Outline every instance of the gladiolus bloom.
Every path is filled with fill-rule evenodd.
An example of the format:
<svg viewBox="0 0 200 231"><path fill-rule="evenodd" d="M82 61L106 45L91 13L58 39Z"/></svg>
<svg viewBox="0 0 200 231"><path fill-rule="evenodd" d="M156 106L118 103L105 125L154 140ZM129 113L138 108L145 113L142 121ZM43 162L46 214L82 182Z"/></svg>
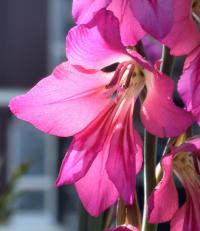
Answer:
<svg viewBox="0 0 200 231"><path fill-rule="evenodd" d="M120 23L120 31L123 44L127 46L130 45L135 45L147 32L151 35L170 48L172 55L186 55L199 45L200 41L200 33L198 28L192 18L192 0L166 0L117 0L113 1L109 0L105 0L101 1L97 0L89 0L85 1L73 0L73 15L77 24L84 24L89 23L96 13L103 8L106 8L114 13L114 14L118 19Z"/></svg>
<svg viewBox="0 0 200 231"><path fill-rule="evenodd" d="M161 137L176 136L185 130L193 122L190 114L180 108L176 107L172 100L173 86L173 81L146 62L139 54L132 50L127 51L122 44L120 38L119 23L111 11L101 10L88 25L79 25L70 31L67 38L67 56L69 61L58 66L50 76L42 80L31 90L27 94L14 98L10 103L10 107L13 113L19 118L29 122L44 132L60 136L69 136L74 135L74 139L63 161L57 181L57 185L74 183L82 202L89 213L96 216L115 202L119 196L124 200L125 204L132 204L134 199L135 185L135 178L141 167L142 161L142 142L140 137L133 125L133 111L136 100L146 85L147 91L146 97L141 108L141 120L148 131ZM108 73L102 71L105 67L117 62L116 71Z"/></svg>
<svg viewBox="0 0 200 231"><path fill-rule="evenodd" d="M172 149L170 153L164 156L162 160L163 176L162 180L155 189L150 197L149 202L149 222L154 223L165 222L171 220L170 227L171 225L171 231L177 231L200 230L200 223L199 219L200 207L200 186L199 177L200 171L199 167L200 155L200 138L198 137L187 141L187 142L180 146ZM182 207L178 208L178 195L173 178L172 172L174 172L181 182L185 189L186 195L186 200Z"/></svg>

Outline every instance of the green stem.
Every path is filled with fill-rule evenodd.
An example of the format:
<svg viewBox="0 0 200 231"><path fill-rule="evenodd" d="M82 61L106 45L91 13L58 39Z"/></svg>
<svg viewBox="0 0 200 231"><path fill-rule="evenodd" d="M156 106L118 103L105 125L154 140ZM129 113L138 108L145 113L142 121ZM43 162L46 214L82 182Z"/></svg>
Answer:
<svg viewBox="0 0 200 231"><path fill-rule="evenodd" d="M147 218L148 202L148 198L152 191L156 185L156 178L155 173L156 163L157 143L157 138L146 131L145 130L144 141L144 207L143 214L142 227L142 231L154 231L157 229L157 225L151 224L148 223Z"/></svg>
<svg viewBox="0 0 200 231"><path fill-rule="evenodd" d="M157 230L157 225L149 224L147 220L148 202L148 198L152 191L156 185L156 173L155 175L156 163L157 143L157 138L146 131L145 130L144 145L144 209L143 214L142 231L153 231ZM160 71L169 76L171 76L173 67L174 59L174 57L170 55L170 51L167 47L163 46L162 57L162 63L160 69Z"/></svg>
<svg viewBox="0 0 200 231"><path fill-rule="evenodd" d="M104 227L104 213L98 217L91 217L85 210L81 205L79 212L80 210L79 219L79 226L78 230L81 231L102 231Z"/></svg>
<svg viewBox="0 0 200 231"><path fill-rule="evenodd" d="M171 54L170 56L170 49L165 46L163 46L162 55L162 62L160 67L160 71L169 76L171 76L173 68L174 62L174 58Z"/></svg>

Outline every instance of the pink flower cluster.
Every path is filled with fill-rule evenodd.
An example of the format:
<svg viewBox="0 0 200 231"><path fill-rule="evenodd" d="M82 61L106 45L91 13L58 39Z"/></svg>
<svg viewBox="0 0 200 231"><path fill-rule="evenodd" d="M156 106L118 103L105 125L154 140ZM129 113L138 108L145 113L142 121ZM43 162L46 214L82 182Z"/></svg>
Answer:
<svg viewBox="0 0 200 231"><path fill-rule="evenodd" d="M67 60L55 68L52 74L42 80L28 92L11 100L10 109L18 118L29 122L39 129L46 133L62 137L74 136L72 143L64 158L56 184L59 186L65 184L74 184L84 206L91 215L96 216L116 202L121 197L126 205L133 204L136 184L136 176L141 169L143 157L143 142L133 122L134 110L138 109L137 102L142 92L146 91L145 97L140 105L140 116L143 126L152 134L159 137L176 137L186 130L195 121L200 125L200 50L200 32L192 17L191 8L192 0L143 0L74 0L72 12L77 25L70 30L66 39L66 52ZM200 222L198 218L200 210L200 192L198 176L199 168L200 138L195 138L176 148L172 148L171 152L165 155L162 160L163 178L152 194L149 200L149 222L157 223L171 220L171 231L177 231L200 230ZM176 106L173 101L174 81L159 70L159 60L151 62L137 52L134 46L142 39L149 35L169 48L173 56L186 55L183 73L178 83L178 91L185 104L185 109ZM182 207L178 209L178 198L172 175L172 171L179 177L185 188L187 196L187 201ZM114 230L136 230L136 228L121 226ZM108 72L104 70L116 63L115 70ZM155 52L147 48L147 52Z"/></svg>

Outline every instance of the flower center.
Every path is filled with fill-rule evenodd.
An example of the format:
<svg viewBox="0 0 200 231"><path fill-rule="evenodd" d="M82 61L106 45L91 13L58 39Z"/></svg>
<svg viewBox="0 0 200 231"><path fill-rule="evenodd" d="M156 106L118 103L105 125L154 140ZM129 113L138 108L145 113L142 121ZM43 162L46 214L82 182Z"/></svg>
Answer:
<svg viewBox="0 0 200 231"><path fill-rule="evenodd" d="M117 87L117 90L123 90L127 89L130 85L134 84L139 81L139 82L143 81L144 83L144 75L142 70L140 66L133 61L131 60L129 61L123 62L118 65L116 70L110 82L106 87L107 88L111 88L115 86Z"/></svg>
<svg viewBox="0 0 200 231"><path fill-rule="evenodd" d="M199 171L198 168L199 168L196 156L193 156L192 153L185 152L181 152L176 155L173 160L173 167L176 174L180 179L182 181L185 183L190 183L188 184L196 185L198 180Z"/></svg>

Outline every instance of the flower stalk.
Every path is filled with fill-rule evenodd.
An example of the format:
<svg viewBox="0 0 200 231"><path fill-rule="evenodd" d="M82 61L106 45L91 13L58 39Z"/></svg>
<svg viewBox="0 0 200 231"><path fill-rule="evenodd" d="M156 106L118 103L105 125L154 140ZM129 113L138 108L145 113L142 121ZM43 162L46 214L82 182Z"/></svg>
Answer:
<svg viewBox="0 0 200 231"><path fill-rule="evenodd" d="M153 231L157 230L157 225L151 224L149 224L147 219L148 205L148 198L153 190L157 183L157 181L160 177L161 174L156 174L156 164L157 150L157 144L158 140L157 137L152 135L145 130L144 139L144 207L143 214L142 227L142 231ZM160 71L165 74L169 76L171 76L173 68L174 61L174 57L170 54L170 49L165 46L163 46L162 55L162 62L160 67ZM162 172L158 170L157 172Z"/></svg>
<svg viewBox="0 0 200 231"><path fill-rule="evenodd" d="M143 214L142 227L142 231L155 231L157 226L152 224L149 224L147 219L148 203L148 198L156 184L156 178L155 171L156 163L157 143L157 138L154 136L150 134L145 130L144 141L144 207Z"/></svg>

